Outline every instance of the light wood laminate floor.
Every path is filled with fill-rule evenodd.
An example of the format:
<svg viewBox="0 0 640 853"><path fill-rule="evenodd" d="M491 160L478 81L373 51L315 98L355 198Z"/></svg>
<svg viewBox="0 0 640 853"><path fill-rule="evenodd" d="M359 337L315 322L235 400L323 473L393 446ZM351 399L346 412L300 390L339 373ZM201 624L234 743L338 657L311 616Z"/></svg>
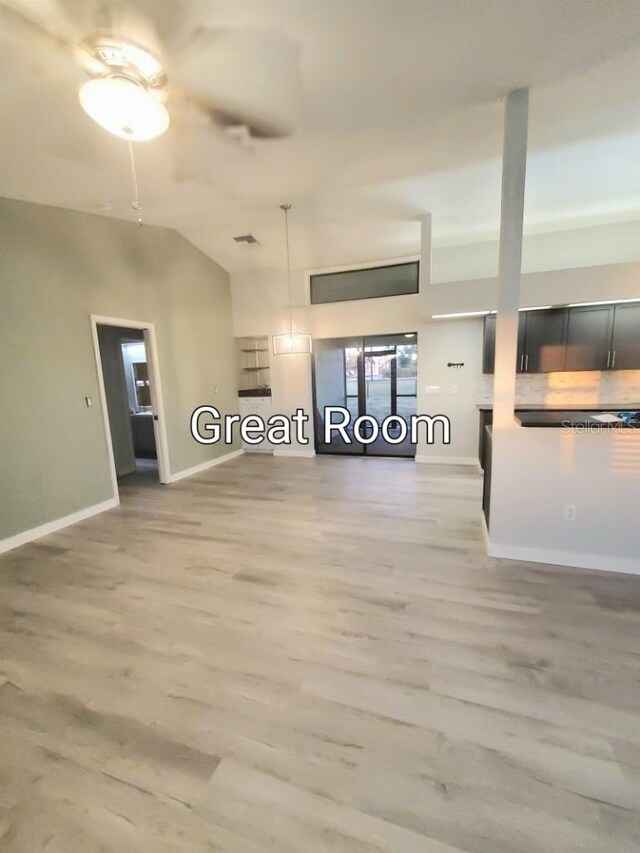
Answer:
<svg viewBox="0 0 640 853"><path fill-rule="evenodd" d="M121 507L0 557L0 740L0 850L55 853L215 851L226 853L453 853L460 850L487 853L629 853L640 850L640 578L495 561L484 556L479 518L480 477L400 460L280 459L246 456L169 487L124 484Z"/></svg>

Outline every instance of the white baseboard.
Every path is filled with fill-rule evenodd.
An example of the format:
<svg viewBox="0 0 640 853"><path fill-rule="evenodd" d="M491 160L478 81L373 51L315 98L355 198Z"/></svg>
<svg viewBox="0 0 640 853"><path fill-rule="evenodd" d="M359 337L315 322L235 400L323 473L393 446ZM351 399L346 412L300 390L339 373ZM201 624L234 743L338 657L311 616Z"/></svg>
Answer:
<svg viewBox="0 0 640 853"><path fill-rule="evenodd" d="M66 516L25 531L0 541L0 554L50 534L66 527L87 519L102 512L112 509L119 505L119 498L111 498L103 502L86 508ZM244 450L240 449L176 473L169 476L168 482L174 482L201 472L219 464L226 462L243 454Z"/></svg>
<svg viewBox="0 0 640 853"><path fill-rule="evenodd" d="M592 555L575 552L518 546L508 544L492 543L489 539L488 550L488 555L492 557L522 561L610 572L615 572L636 575L640 575L640 562L637 558L625 557L608 557L600 555Z"/></svg>
<svg viewBox="0 0 640 853"><path fill-rule="evenodd" d="M0 554L30 542L87 519L93 516L116 507L120 503L116 497L104 501L63 517L25 531L0 541Z"/></svg>
<svg viewBox="0 0 640 853"><path fill-rule="evenodd" d="M169 475L167 482L172 483L205 471L220 464L227 462L244 454L244 449L239 449L191 467Z"/></svg>
<svg viewBox="0 0 640 853"><path fill-rule="evenodd" d="M274 457L292 457L311 458L316 455L314 449L294 449L288 448L286 449L274 449L273 453Z"/></svg>
<svg viewBox="0 0 640 853"><path fill-rule="evenodd" d="M425 464L454 465L479 467L479 462L477 458L464 456L457 457L453 456L440 456L420 454L415 457L416 463Z"/></svg>

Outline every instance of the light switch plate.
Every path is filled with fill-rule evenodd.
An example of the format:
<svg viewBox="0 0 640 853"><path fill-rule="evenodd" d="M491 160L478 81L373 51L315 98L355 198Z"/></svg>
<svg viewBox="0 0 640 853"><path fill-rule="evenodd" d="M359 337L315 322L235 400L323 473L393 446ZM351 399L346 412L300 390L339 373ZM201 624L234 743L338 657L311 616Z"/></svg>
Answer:
<svg viewBox="0 0 640 853"><path fill-rule="evenodd" d="M441 387L438 385L426 385L425 388L425 395L439 395L441 392Z"/></svg>

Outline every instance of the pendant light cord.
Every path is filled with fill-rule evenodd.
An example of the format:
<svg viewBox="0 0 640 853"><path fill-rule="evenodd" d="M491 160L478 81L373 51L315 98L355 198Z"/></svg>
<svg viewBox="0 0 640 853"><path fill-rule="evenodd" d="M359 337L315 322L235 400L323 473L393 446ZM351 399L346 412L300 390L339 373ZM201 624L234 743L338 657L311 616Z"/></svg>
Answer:
<svg viewBox="0 0 640 853"><path fill-rule="evenodd" d="M143 224L141 214L141 205L139 199L139 194L137 176L134 154L132 142L129 138L128 143L132 178L134 191L134 200L132 204L133 209L137 212L138 222L140 228Z"/></svg>
<svg viewBox="0 0 640 853"><path fill-rule="evenodd" d="M287 259L288 292L289 304L289 333L291 337L293 333L293 302L291 276L290 251L288 220L288 213L291 207L291 204L282 204L281 208L284 214L285 224L286 253Z"/></svg>

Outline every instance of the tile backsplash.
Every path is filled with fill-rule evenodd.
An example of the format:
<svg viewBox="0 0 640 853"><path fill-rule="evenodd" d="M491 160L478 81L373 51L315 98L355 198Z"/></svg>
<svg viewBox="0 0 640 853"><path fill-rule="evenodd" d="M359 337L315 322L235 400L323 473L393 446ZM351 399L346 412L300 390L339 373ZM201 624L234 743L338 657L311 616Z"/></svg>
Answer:
<svg viewBox="0 0 640 853"><path fill-rule="evenodd" d="M542 374L519 375L516 380L516 403L524 405L541 403L546 405L619 404L640 403L640 369L608 372L593 371L569 372ZM477 379L475 404L492 403L493 393L493 375L483 375Z"/></svg>

